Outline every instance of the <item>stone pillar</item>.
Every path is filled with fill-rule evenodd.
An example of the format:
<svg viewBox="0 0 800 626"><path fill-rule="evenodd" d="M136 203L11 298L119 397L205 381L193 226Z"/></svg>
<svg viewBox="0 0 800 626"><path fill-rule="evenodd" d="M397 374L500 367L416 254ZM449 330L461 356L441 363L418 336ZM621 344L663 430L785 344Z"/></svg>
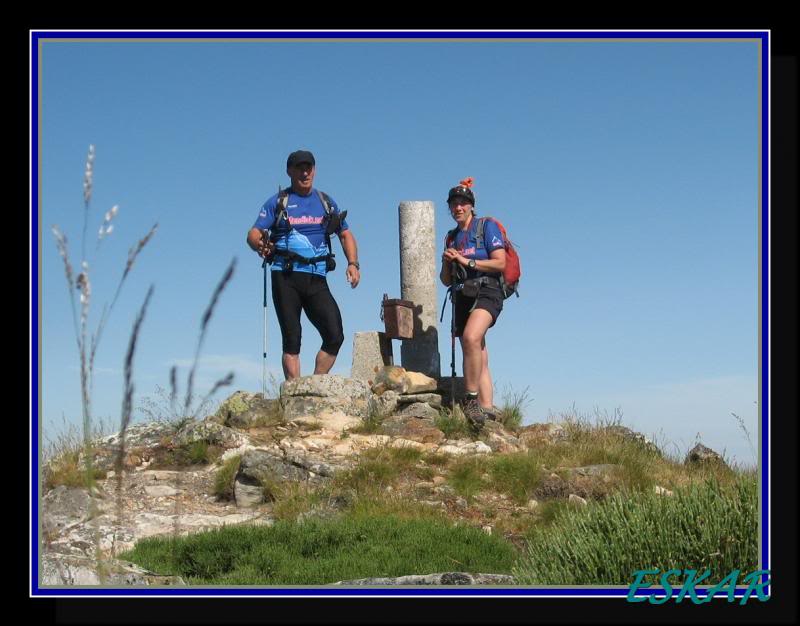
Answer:
<svg viewBox="0 0 800 626"><path fill-rule="evenodd" d="M438 349L437 288L438 275L436 260L436 244L434 210L434 203L430 201L404 201L399 204L399 222L401 299L414 301L414 338L401 342L401 365L407 370L419 372L436 379L440 378L440 357Z"/></svg>
<svg viewBox="0 0 800 626"><path fill-rule="evenodd" d="M369 332L356 332L354 335L351 374L350 378L357 378L367 381L375 380L376 368L380 371L384 366L393 364L393 353L391 341L384 332L371 331Z"/></svg>

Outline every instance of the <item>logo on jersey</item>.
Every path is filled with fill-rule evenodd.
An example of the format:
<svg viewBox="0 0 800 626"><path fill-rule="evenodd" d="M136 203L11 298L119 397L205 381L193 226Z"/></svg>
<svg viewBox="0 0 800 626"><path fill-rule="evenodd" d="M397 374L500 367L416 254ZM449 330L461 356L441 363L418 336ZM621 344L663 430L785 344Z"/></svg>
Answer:
<svg viewBox="0 0 800 626"><path fill-rule="evenodd" d="M491 244L493 246L502 246L502 241L496 236L495 235L492 239Z"/></svg>
<svg viewBox="0 0 800 626"><path fill-rule="evenodd" d="M292 226L300 225L304 225L313 224L311 225L321 224L323 220L323 216L316 217L312 216L308 216L296 217L289 216L288 219Z"/></svg>

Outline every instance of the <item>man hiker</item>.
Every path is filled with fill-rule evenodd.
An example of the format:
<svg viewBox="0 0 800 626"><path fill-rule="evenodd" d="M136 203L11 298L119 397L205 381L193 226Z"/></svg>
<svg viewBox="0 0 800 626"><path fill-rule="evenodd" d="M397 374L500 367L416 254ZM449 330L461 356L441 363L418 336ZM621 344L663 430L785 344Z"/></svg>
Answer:
<svg viewBox="0 0 800 626"><path fill-rule="evenodd" d="M286 380L300 377L301 309L321 335L322 345L316 356L314 374L326 374L332 368L344 339L340 310L328 287L327 275L336 265L330 242L330 235L337 234L347 260L346 277L352 288L357 287L360 277L356 240L345 220L347 211L341 212L332 197L312 187L316 171L314 154L303 149L290 153L285 169L291 181L291 187L272 196L263 204L257 219L247 235L247 244L271 265L272 296L282 335L282 367Z"/></svg>

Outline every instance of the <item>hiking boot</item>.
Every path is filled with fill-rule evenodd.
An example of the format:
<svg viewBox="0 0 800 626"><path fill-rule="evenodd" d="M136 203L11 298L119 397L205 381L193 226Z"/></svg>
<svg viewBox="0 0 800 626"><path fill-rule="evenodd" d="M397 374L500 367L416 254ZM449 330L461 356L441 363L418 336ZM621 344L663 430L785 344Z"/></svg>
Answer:
<svg viewBox="0 0 800 626"><path fill-rule="evenodd" d="M495 421L499 422L502 414L502 410L494 406L490 408L482 408L482 410L488 420Z"/></svg>
<svg viewBox="0 0 800 626"><path fill-rule="evenodd" d="M479 406L477 398L474 398L467 396L463 405L463 411L467 420L473 429L479 430L484 426L486 418L480 406Z"/></svg>

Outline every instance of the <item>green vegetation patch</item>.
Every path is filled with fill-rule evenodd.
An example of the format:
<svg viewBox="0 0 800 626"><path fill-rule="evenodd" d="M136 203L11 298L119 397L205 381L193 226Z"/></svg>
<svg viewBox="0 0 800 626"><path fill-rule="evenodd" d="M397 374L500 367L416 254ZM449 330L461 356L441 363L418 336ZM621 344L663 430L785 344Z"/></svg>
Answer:
<svg viewBox="0 0 800 626"><path fill-rule="evenodd" d="M460 406L456 405L454 411L448 408L444 407L439 410L439 414L434 420L434 424L438 429L442 431L447 439L472 438L473 434L465 418Z"/></svg>
<svg viewBox="0 0 800 626"><path fill-rule="evenodd" d="M215 473L214 481L213 494L221 499L234 500L234 482L241 463L241 455L236 455L226 461L220 469Z"/></svg>
<svg viewBox="0 0 800 626"><path fill-rule="evenodd" d="M490 481L492 488L499 492L508 494L519 504L525 504L532 498L535 490L543 481L543 472L536 456L525 453L498 456L491 459L489 467Z"/></svg>
<svg viewBox="0 0 800 626"><path fill-rule="evenodd" d="M151 469L167 469L177 467L183 467L213 463L222 455L223 451L221 447L204 440L197 441L178 446L167 445L156 448L155 457L151 465Z"/></svg>
<svg viewBox="0 0 800 626"><path fill-rule="evenodd" d="M669 497L640 492L615 494L602 503L594 503L587 507L558 507L550 524L532 533L527 554L514 566L514 574L520 584L545 584L582 585L595 584L630 585L636 570L649 569L712 570L707 584L719 583L731 570L754 571L758 563L758 499L757 482L750 476L741 476L731 485L712 480L690 486Z"/></svg>
<svg viewBox="0 0 800 626"><path fill-rule="evenodd" d="M486 472L488 461L481 457L476 456L458 460L452 464L448 478L448 482L456 492L470 502L476 494L486 489L488 485L483 477Z"/></svg>
<svg viewBox="0 0 800 626"><path fill-rule="evenodd" d="M355 513L330 520L309 519L301 523L280 521L271 526L236 526L179 538L151 538L140 541L135 548L120 557L162 574L179 575L190 584L239 585L314 585L372 577L390 577L451 571L494 573L508 573L513 565L514 547L500 537L487 535L478 529L436 518L408 519Z"/></svg>
<svg viewBox="0 0 800 626"><path fill-rule="evenodd" d="M78 451L72 451L63 454L60 458L44 467L44 489L48 490L58 486L75 487L90 487L95 481L106 477L106 471L93 467L88 472L86 465L80 461L80 455Z"/></svg>

